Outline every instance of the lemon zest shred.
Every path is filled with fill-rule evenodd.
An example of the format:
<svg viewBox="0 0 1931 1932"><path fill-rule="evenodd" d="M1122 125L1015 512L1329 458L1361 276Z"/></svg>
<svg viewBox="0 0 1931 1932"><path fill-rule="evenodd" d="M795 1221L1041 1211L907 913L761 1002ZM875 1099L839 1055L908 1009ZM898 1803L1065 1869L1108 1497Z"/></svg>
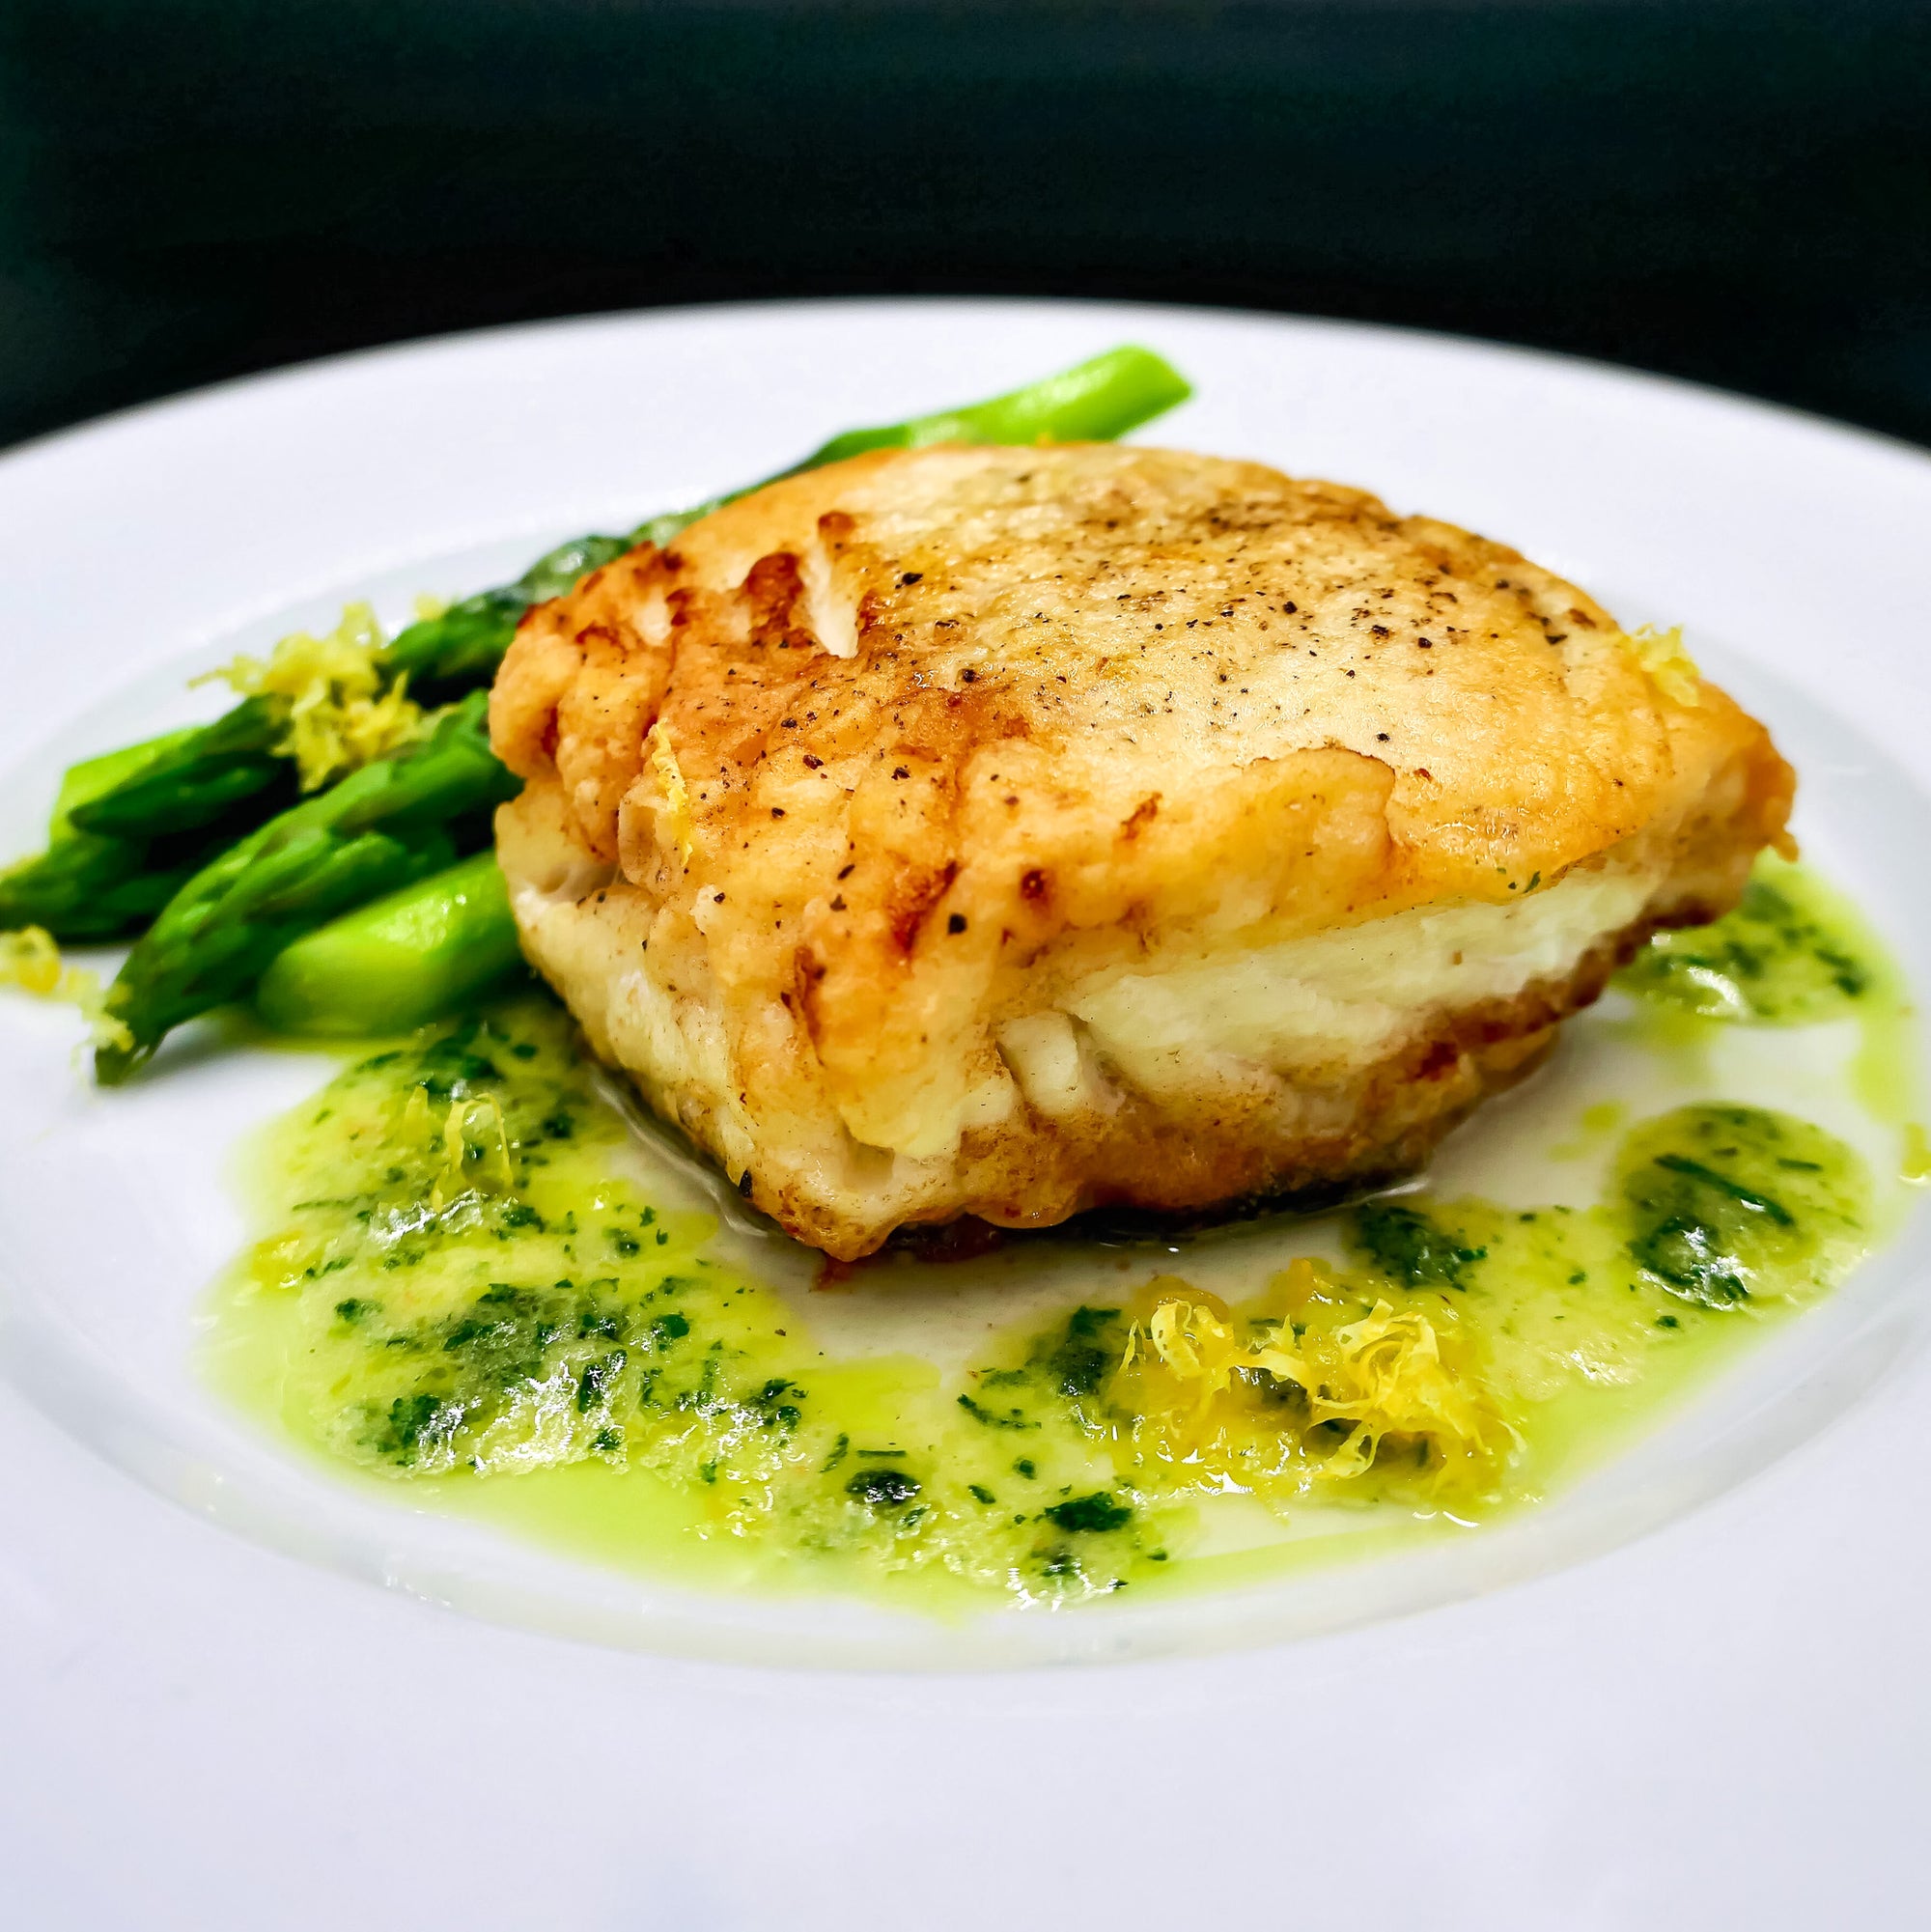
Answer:
<svg viewBox="0 0 1931 1932"><path fill-rule="evenodd" d="M494 1095L485 1095L452 1101L443 1124L441 1167L431 1193L432 1213L439 1213L450 1202L466 1193L514 1193L514 1170L503 1109ZM418 1086L413 1093L424 1095L423 1121L427 1122L427 1092ZM406 1108L405 1125L414 1125Z"/></svg>
<svg viewBox="0 0 1931 1932"><path fill-rule="evenodd" d="M0 981L40 997L57 999L75 998L75 982L94 979L94 975L67 966L49 933L42 927L34 926L0 934Z"/></svg>
<svg viewBox="0 0 1931 1932"><path fill-rule="evenodd" d="M688 863L694 853L688 790L667 732L660 719L653 724L649 736L652 747L650 761L664 796L672 835L684 863Z"/></svg>
<svg viewBox="0 0 1931 1932"><path fill-rule="evenodd" d="M1626 643L1641 669L1668 699L1687 708L1694 708L1702 701L1699 670L1684 644L1681 626L1665 629L1645 626L1626 635Z"/></svg>
<svg viewBox="0 0 1931 1932"><path fill-rule="evenodd" d="M308 1276L314 1247L310 1238L300 1230L291 1230L257 1242L249 1251L248 1270L252 1276L265 1284L283 1290L296 1290Z"/></svg>
<svg viewBox="0 0 1931 1932"><path fill-rule="evenodd" d="M427 1150L437 1138L426 1086L414 1085L410 1088L400 1118L397 1136L405 1146Z"/></svg>
<svg viewBox="0 0 1931 1932"><path fill-rule="evenodd" d="M89 1024L89 1044L93 1049L121 1052L131 1052L136 1045L135 1037L125 1022L108 1007L102 994L98 999L92 996L80 1008Z"/></svg>
<svg viewBox="0 0 1931 1932"><path fill-rule="evenodd" d="M1134 1433L1163 1458L1234 1473L1244 1487L1286 1486L1301 1491L1317 1482L1353 1482L1369 1473L1389 1437L1416 1443L1426 1460L1428 1488L1485 1494L1519 1440L1468 1365L1447 1359L1437 1325L1427 1315L1379 1299L1353 1322L1334 1319L1350 1302L1326 1265L1301 1259L1275 1283L1280 1300L1307 1320L1240 1325L1218 1300L1177 1282L1129 1332L1109 1398L1135 1411ZM1295 1386L1304 1399L1304 1413L1288 1415L1269 1407L1262 1377ZM1277 1452L1273 1464L1252 1453L1256 1436L1272 1436ZM1332 1445L1316 1433L1331 1423L1345 1426Z"/></svg>
<svg viewBox="0 0 1931 1932"><path fill-rule="evenodd" d="M1296 1257L1275 1280L1273 1286L1286 1310L1291 1313L1299 1310L1322 1295L1332 1291L1336 1281L1334 1271L1328 1264L1309 1257Z"/></svg>
<svg viewBox="0 0 1931 1932"><path fill-rule="evenodd" d="M363 602L345 605L339 626L322 637L299 631L281 638L266 661L242 655L224 667L191 681L195 685L219 680L242 696L267 695L287 701L287 729L275 749L295 761L301 791L310 793L412 742L421 732L424 713L407 695L406 674L385 688L378 657L387 640L372 606Z"/></svg>
<svg viewBox="0 0 1931 1932"><path fill-rule="evenodd" d="M34 926L0 933L0 985L10 985L40 998L75 1005L89 1023L92 1045L131 1050L134 1039L123 1022L109 1011L98 973L67 964L51 935L42 927Z"/></svg>
<svg viewBox="0 0 1931 1932"><path fill-rule="evenodd" d="M1903 1132L1903 1145L1899 1172L1900 1178L1908 1185L1921 1187L1931 1184L1931 1136L1922 1123L1914 1121L1906 1123Z"/></svg>

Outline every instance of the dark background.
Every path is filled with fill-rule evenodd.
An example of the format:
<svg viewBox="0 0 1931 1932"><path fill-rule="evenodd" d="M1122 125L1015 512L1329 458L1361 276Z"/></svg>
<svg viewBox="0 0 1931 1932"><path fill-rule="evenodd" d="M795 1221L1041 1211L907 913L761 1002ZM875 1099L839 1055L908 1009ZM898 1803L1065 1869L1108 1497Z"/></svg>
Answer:
<svg viewBox="0 0 1931 1932"><path fill-rule="evenodd" d="M1148 296L1390 320L1559 348L1716 381L1931 441L1931 4L1876 0L1781 6L1744 0L1262 0L1240 5L775 0L0 0L0 444L183 386L348 348L495 322L694 299L868 292L998 292Z"/></svg>

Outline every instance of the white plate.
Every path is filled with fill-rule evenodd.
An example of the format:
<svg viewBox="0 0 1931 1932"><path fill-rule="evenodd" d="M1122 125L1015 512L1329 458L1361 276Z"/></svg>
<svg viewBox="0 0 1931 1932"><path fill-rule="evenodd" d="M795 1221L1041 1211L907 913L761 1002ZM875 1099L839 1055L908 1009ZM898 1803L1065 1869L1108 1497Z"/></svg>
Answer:
<svg viewBox="0 0 1931 1932"><path fill-rule="evenodd" d="M1502 1927L1914 1922L1930 1694L1918 1663L1931 1541L1921 1492L1923 1223L1669 1430L1537 1517L1448 1550L1232 1597L944 1631L838 1603L715 1604L599 1575L337 1487L261 1443L205 1394L186 1361L197 1296L241 1237L223 1164L235 1138L323 1076L311 1056L209 1057L104 1101L71 1076L72 1016L11 999L0 1005L0 1780L6 1893L31 1926L326 1927L367 1917L445 1926L919 1927L1243 1920ZM1931 652L1920 596L1931 461L1876 439L1670 384L1531 355L1385 331L1153 309L945 301L697 311L493 333L321 365L125 416L0 461L0 645L11 701L0 719L0 852L25 848L63 763L191 710L180 676L369 594L400 613L409 593L491 582L562 535L623 523L767 469L828 433L1003 387L1127 338L1160 347L1196 380L1200 397L1153 434L1346 480L1506 539L1590 586L1626 619L1667 617L1774 727L1805 774L1804 832L1931 985L1931 910L1921 903ZM1150 1661L1056 1674L994 1666L1111 1657Z"/></svg>

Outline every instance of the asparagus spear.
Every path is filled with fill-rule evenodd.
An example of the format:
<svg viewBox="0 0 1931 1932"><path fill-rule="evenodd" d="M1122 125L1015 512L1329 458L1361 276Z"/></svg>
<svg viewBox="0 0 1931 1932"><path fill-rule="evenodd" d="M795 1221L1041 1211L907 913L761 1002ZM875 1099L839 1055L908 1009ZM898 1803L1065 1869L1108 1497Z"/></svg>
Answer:
<svg viewBox="0 0 1931 1932"><path fill-rule="evenodd" d="M286 720L273 698L248 697L210 725L90 762L89 778L65 794L56 835L46 854L0 879L0 924L43 924L63 938L106 937L161 912L111 989L108 1006L133 1043L100 1049L96 1069L105 1082L126 1078L175 1023L248 990L277 953L340 911L433 870L455 851L436 819L461 814L459 804L414 801L408 775L457 768L464 730L474 743L465 777L480 804L513 787L488 753L477 705L410 752L371 765L339 786L259 825L294 789L280 742ZM779 475L791 475L871 449L957 441L1012 442L1112 438L1190 394L1183 378L1152 352L1128 346L999 398L903 423L845 433ZM385 670L434 699L489 681L524 609L572 588L581 577L639 541L668 542L691 522L762 483L686 510L653 518L627 536L581 537L545 555L513 584L479 594L400 633L385 653ZM210 863L207 854L252 825L261 827ZM508 921L484 920L500 938Z"/></svg>
<svg viewBox="0 0 1931 1932"><path fill-rule="evenodd" d="M477 691L443 714L428 737L393 756L373 762L335 785L284 812L216 857L181 887L131 952L106 996L105 1013L126 1037L96 1049L96 1076L105 1084L119 1083L153 1053L168 1030L203 1011L248 994L277 953L350 909L450 865L462 843L477 844L488 838L487 811L517 789L517 782L492 755L487 740L487 693Z"/></svg>
<svg viewBox="0 0 1931 1932"><path fill-rule="evenodd" d="M125 837L146 837L199 828L227 815L238 802L266 793L279 804L293 794L290 766L275 748L288 724L284 707L268 696L244 698L212 723L181 735L120 782L72 808L70 818L77 829Z"/></svg>
<svg viewBox="0 0 1931 1932"><path fill-rule="evenodd" d="M487 590L456 602L438 615L410 625L398 633L383 656L391 677L407 675L413 694L425 702L439 702L491 679L523 613L534 604L567 593L584 576L633 546L630 537L590 535L573 540L543 555L515 583Z"/></svg>
<svg viewBox="0 0 1931 1932"><path fill-rule="evenodd" d="M196 728L189 725L137 743L86 759L70 768L63 775L49 823L49 841L57 841L72 831L72 811L88 805L126 780L192 734Z"/></svg>
<svg viewBox="0 0 1931 1932"><path fill-rule="evenodd" d="M282 1032L362 1037L406 1031L441 1015L523 963L517 929L493 851L487 851L332 921L287 947L269 965L257 990L256 1004L267 1022Z"/></svg>
<svg viewBox="0 0 1931 1932"><path fill-rule="evenodd" d="M71 827L94 841L55 847L0 879L0 928L39 923L63 939L110 937L151 918L184 874L226 841L263 823L295 796L290 762L281 748L286 726L284 708L270 696L246 697L211 724L175 737L134 770L74 807ZM794 474L871 449L945 443L1110 439L1175 406L1191 392L1184 379L1153 352L1129 345L998 398L889 426L847 432L779 475ZM490 681L522 613L532 604L565 593L590 572L641 541L667 543L687 524L761 483L687 510L655 517L626 536L591 535L562 545L536 561L515 583L484 591L401 631L383 656L390 679L407 674L412 696L434 705ZM161 852L157 838L182 841Z"/></svg>
<svg viewBox="0 0 1931 1932"><path fill-rule="evenodd" d="M64 774L50 822L48 850L0 874L0 930L39 926L63 942L108 939L148 922L209 855L235 834L221 825L179 835L125 837L75 828L72 815L169 752L194 729L190 727L78 763Z"/></svg>
<svg viewBox="0 0 1931 1932"><path fill-rule="evenodd" d="M941 443L1028 444L1038 441L1111 440L1187 399L1191 387L1161 357L1142 348L1123 345L1074 368L993 399L892 425L846 432L777 474L695 506L646 519L626 537L587 535L546 554L518 581L464 600L437 617L409 626L389 645L388 661L397 672L408 672L415 694L434 696L491 677L523 611L533 603L565 593L589 573L643 541L666 546L691 522L767 484L878 448L913 448Z"/></svg>
<svg viewBox="0 0 1931 1932"><path fill-rule="evenodd" d="M207 728L191 728L99 756L70 769L63 781L45 851L0 874L0 930L38 924L62 941L110 938L146 925L184 881L210 856L294 797L290 766L269 748L283 726L266 699L249 699Z"/></svg>
<svg viewBox="0 0 1931 1932"><path fill-rule="evenodd" d="M1162 357L1143 348L1126 344L1068 370L987 401L888 426L844 432L781 475L794 475L879 448L921 448L940 443L1028 444L1036 442L1110 441L1189 398L1192 387ZM686 515L688 521L732 499L727 496Z"/></svg>
<svg viewBox="0 0 1931 1932"><path fill-rule="evenodd" d="M71 833L0 877L0 931L40 926L63 943L112 939L150 921L194 871L193 864L166 863L148 842L86 833Z"/></svg>

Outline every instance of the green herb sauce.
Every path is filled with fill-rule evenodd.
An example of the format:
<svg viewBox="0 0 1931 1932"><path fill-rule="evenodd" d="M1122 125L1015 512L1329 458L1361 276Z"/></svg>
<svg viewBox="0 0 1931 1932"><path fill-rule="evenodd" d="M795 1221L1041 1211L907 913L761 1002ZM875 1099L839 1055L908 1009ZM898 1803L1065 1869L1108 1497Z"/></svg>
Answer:
<svg viewBox="0 0 1931 1932"><path fill-rule="evenodd" d="M217 1294L210 1365L220 1385L340 1470L596 1556L725 1587L865 1589L940 1609L1011 1599L1052 1603L1232 1577L1394 1534L1442 1533L1532 1500L1608 1453L1663 1402L1729 1358L1752 1331L1828 1292L1895 1214L1899 1184L1825 1128L1762 1106L1708 1099L1637 1115L1581 1104L1579 1149L1622 1129L1594 1199L1526 1206L1418 1192L1246 1233L1232 1247L1169 1255L1062 1240L1006 1250L1049 1284L1011 1323L882 1355L853 1345L836 1297L745 1263L710 1216L654 1198L629 1125L602 1092L554 1002L527 994L368 1055L279 1124L260 1154L263 1238ZM1900 1013L1891 967L1812 880L1776 865L1729 921L1659 941L1621 983L1700 1033ZM923 1267L890 1292L928 1298L937 1335L953 1271Z"/></svg>
<svg viewBox="0 0 1931 1932"><path fill-rule="evenodd" d="M1806 870L1767 854L1761 858L1736 910L1713 924L1659 935L1618 977L1625 990L1709 1019L1790 1026L1828 1020L1885 999L1895 977L1852 906Z"/></svg>

